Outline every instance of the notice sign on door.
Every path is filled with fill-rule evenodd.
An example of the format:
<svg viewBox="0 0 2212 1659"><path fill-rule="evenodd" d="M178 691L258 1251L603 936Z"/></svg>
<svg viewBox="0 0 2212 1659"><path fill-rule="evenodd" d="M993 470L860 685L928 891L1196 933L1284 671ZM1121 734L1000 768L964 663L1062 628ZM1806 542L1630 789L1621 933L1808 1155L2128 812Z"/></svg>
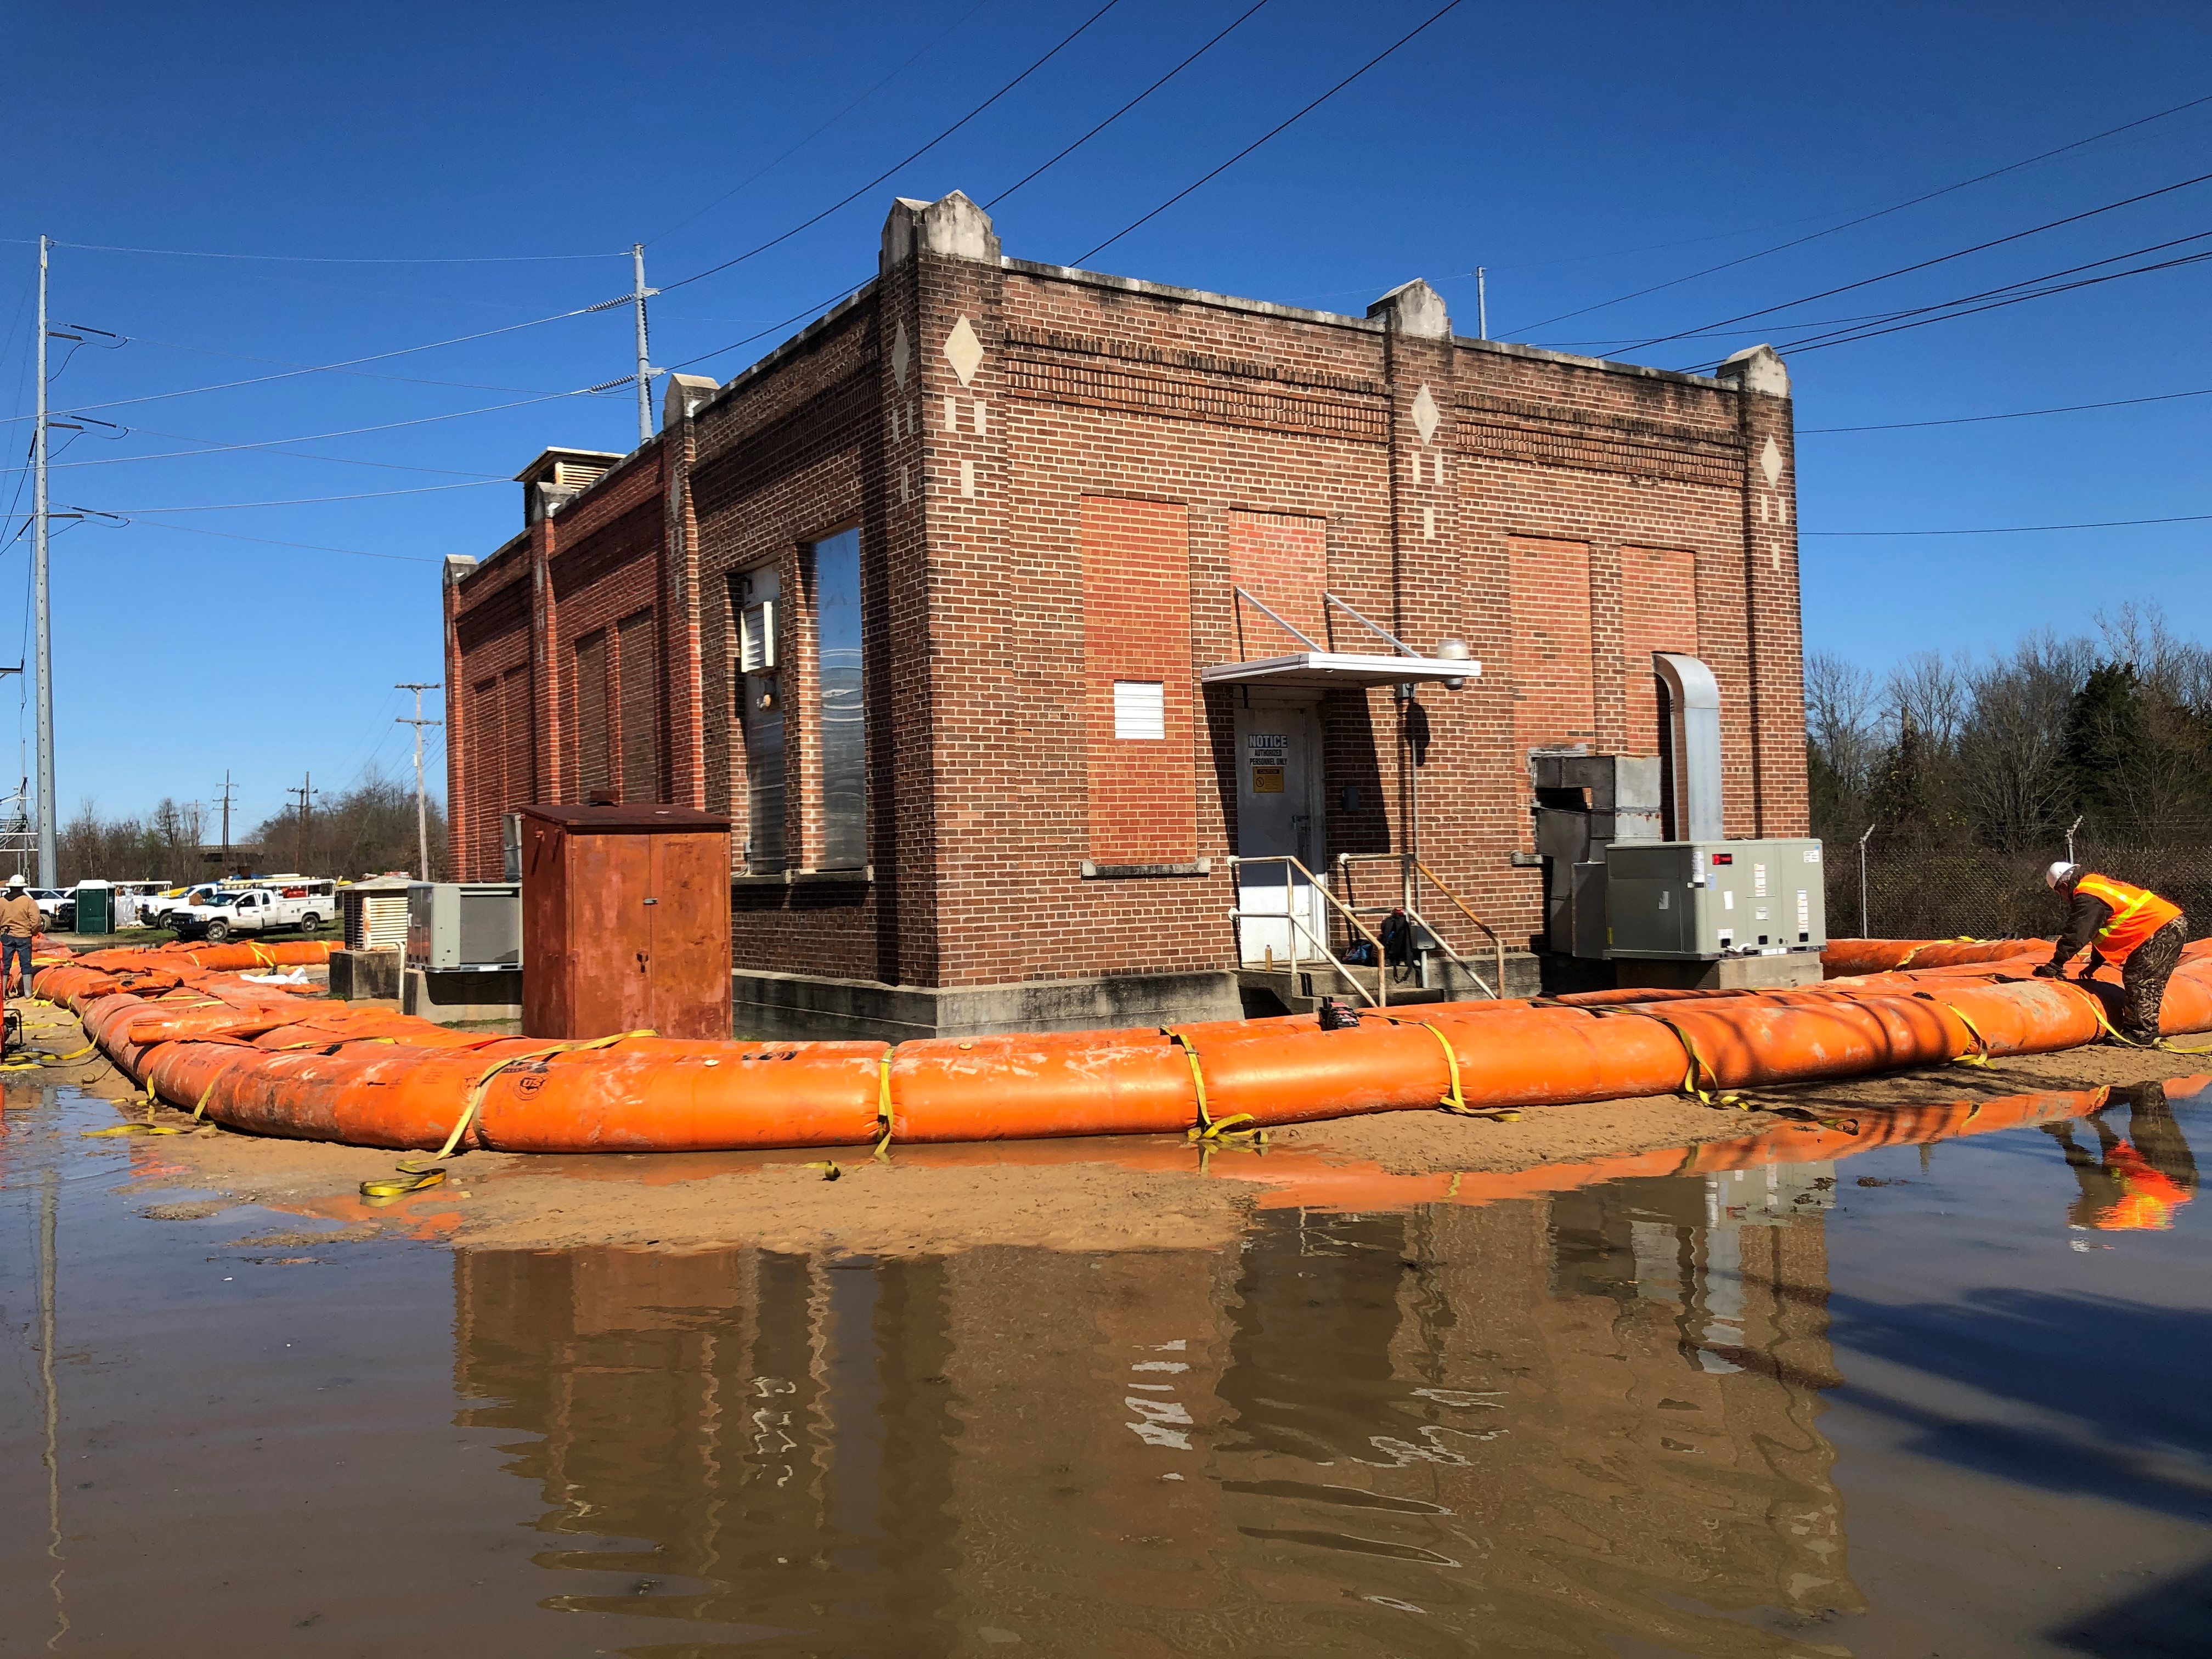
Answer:
<svg viewBox="0 0 2212 1659"><path fill-rule="evenodd" d="M1251 793L1279 794L1285 793L1285 775L1289 740L1287 735L1277 733L1253 733L1248 735L1248 760L1251 778Z"/></svg>

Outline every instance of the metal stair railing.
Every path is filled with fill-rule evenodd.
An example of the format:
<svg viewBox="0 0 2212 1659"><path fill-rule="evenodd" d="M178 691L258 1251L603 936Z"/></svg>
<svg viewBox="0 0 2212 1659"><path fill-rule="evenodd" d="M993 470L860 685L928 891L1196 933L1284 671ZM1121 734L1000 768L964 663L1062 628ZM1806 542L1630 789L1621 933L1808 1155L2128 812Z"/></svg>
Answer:
<svg viewBox="0 0 2212 1659"><path fill-rule="evenodd" d="M1241 883L1232 888L1237 901L1231 914L1234 946L1239 969L1246 965L1241 927L1246 920L1289 922L1291 949L1289 970L1295 981L1299 963L1297 943L1301 935L1314 946L1319 958L1327 961L1340 978L1371 1006L1388 1007L1388 975L1380 939L1293 854L1231 856L1226 861L1235 884L1237 871L1248 865L1279 865L1285 866L1286 884L1291 870L1305 877L1311 890L1318 894L1355 929L1375 945L1377 967L1376 993L1371 993L1295 910L1286 906L1283 911L1247 911L1243 906ZM1296 893L1295 886L1287 886L1286 892Z"/></svg>
<svg viewBox="0 0 2212 1659"><path fill-rule="evenodd" d="M1481 992L1492 1000L1503 1000L1504 949L1501 936L1413 854L1340 854L1334 865L1344 883L1348 901L1352 896L1352 866L1365 863L1391 864L1400 866L1402 902L1388 906L1338 905L1346 914L1388 915L1392 909L1403 909L1445 956L1458 966ZM1493 978L1488 984L1422 913L1415 902L1423 879L1488 938L1493 954Z"/></svg>

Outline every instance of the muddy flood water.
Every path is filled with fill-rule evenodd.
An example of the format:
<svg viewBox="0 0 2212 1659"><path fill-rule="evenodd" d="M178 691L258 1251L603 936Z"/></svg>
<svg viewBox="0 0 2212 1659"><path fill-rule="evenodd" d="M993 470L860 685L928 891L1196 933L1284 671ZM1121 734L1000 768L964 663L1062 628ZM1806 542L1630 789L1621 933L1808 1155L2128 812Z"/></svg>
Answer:
<svg viewBox="0 0 2212 1659"><path fill-rule="evenodd" d="M386 1239L266 1248L238 1242L282 1216L128 1189L141 1142L82 1137L115 1113L62 1088L10 1103L0 1136L0 1655L1039 1655L1653 1656L2174 1654L2212 1651L2212 1263L2188 1145L2212 1142L2212 1091L2201 1080L2118 1091L2105 1111L1940 1142L1710 1173L1564 1179L1555 1192L1360 1213L1261 1207L1227 1248L1109 1251L990 1247L888 1258L643 1248L502 1250Z"/></svg>

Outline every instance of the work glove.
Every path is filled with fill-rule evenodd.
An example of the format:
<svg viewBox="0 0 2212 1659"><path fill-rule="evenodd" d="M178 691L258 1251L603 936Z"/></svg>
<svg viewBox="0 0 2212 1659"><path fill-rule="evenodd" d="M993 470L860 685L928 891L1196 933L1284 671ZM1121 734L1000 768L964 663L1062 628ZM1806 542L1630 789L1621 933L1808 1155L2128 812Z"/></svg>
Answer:
<svg viewBox="0 0 2212 1659"><path fill-rule="evenodd" d="M2063 971L2060 965L2055 963L2046 963L2037 967L2033 971L2034 976L2045 978L2063 978Z"/></svg>

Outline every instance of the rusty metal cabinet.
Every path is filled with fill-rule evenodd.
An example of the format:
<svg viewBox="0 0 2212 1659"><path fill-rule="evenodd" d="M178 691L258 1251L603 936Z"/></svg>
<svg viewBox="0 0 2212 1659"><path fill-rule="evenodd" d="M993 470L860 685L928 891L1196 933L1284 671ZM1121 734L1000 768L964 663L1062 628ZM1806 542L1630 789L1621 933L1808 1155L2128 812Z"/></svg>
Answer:
<svg viewBox="0 0 2212 1659"><path fill-rule="evenodd" d="M683 807L653 805L531 805L520 808L524 951L523 1027L526 1036L580 1040L646 1028L669 1037L727 1039L732 1029L729 819Z"/></svg>

